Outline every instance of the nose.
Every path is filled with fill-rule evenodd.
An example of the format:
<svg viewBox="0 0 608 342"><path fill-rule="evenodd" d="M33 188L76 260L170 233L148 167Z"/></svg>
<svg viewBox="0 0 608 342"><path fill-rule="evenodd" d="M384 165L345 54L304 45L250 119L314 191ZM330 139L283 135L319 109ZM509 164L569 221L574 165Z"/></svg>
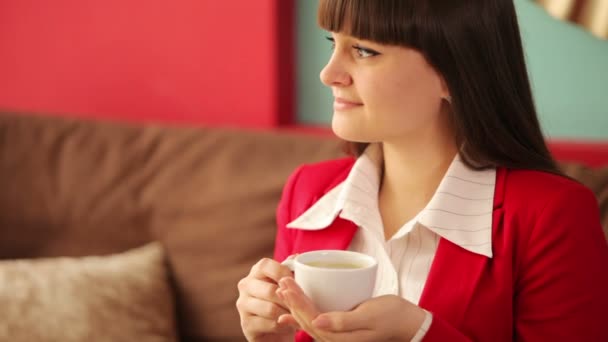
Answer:
<svg viewBox="0 0 608 342"><path fill-rule="evenodd" d="M334 86L347 86L352 84L352 79L350 75L344 66L335 53L334 53L324 68L321 70L320 75L321 82L325 85L329 87Z"/></svg>

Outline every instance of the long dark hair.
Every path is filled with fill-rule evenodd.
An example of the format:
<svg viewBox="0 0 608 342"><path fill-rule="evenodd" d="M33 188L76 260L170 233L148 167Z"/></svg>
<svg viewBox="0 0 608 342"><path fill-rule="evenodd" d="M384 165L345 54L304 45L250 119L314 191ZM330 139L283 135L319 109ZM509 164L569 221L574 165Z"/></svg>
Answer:
<svg viewBox="0 0 608 342"><path fill-rule="evenodd" d="M511 168L543 170L553 173L560 173L547 147L539 125L526 68L516 13L512 0L469 0L465 1L427 0L320 0L318 11L318 21L320 26L328 31L345 33L359 38L384 44L408 47L419 51L444 79L450 91L452 118L461 158L468 166L476 169L501 166ZM356 155L361 154L367 144L348 142L351 152Z"/></svg>

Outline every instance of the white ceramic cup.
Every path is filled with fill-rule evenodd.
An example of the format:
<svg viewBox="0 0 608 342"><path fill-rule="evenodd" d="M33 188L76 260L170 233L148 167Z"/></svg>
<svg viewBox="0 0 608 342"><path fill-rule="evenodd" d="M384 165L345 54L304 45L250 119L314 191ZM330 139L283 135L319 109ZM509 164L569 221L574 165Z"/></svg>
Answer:
<svg viewBox="0 0 608 342"><path fill-rule="evenodd" d="M371 256L357 252L337 250L320 250L303 253L287 259L282 263L290 268L295 274L295 281L315 304L321 312L340 311L349 311L364 301L372 297L376 279L377 261ZM339 264L356 265L356 268L337 268L329 266L318 266L319 263L334 265Z"/></svg>

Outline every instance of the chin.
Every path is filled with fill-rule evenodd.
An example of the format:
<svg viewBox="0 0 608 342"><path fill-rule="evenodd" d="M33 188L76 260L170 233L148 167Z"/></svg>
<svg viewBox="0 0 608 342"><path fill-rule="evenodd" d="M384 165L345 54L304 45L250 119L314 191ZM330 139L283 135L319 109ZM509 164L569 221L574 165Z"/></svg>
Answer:
<svg viewBox="0 0 608 342"><path fill-rule="evenodd" d="M352 120L337 119L335 113L332 120L332 130L335 135L341 139L352 142L358 142L365 143L370 142L367 136L368 135L363 125L358 125L351 121Z"/></svg>

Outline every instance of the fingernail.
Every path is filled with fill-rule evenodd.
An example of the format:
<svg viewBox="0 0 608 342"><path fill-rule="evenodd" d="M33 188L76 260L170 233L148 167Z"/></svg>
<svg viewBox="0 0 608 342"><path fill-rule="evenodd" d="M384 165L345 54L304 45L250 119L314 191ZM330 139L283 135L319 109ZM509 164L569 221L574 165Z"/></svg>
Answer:
<svg viewBox="0 0 608 342"><path fill-rule="evenodd" d="M313 320L312 323L315 328L322 329L326 329L330 327L330 322L328 318L324 316L320 316Z"/></svg>

